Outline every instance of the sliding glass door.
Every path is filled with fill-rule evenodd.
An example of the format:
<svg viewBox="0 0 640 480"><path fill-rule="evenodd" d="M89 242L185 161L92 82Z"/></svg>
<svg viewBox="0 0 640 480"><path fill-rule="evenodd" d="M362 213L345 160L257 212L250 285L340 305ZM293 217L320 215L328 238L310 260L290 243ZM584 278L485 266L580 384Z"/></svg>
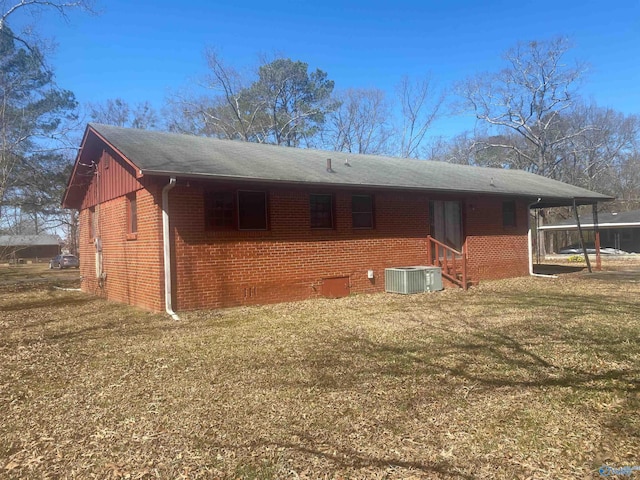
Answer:
<svg viewBox="0 0 640 480"><path fill-rule="evenodd" d="M461 201L444 201L434 200L430 202L430 208L431 236L440 242L461 252L463 242L461 205Z"/></svg>

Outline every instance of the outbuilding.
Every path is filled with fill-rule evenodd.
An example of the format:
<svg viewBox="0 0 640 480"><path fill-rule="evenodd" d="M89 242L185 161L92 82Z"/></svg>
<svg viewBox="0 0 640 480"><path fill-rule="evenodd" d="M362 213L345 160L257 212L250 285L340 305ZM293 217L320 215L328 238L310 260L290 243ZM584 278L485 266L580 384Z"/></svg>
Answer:
<svg viewBox="0 0 640 480"><path fill-rule="evenodd" d="M595 232L599 230L600 247L616 251L632 253L640 253L640 209L620 212L599 212L594 220L594 214L580 215L580 227L584 230L586 242L590 245L595 244ZM539 227L546 235L548 244L556 246L558 251L578 243L578 225L574 217Z"/></svg>
<svg viewBox="0 0 640 480"><path fill-rule="evenodd" d="M22 263L47 261L59 253L61 244L60 238L57 235L43 234L37 235L0 235L0 261L14 263Z"/></svg>

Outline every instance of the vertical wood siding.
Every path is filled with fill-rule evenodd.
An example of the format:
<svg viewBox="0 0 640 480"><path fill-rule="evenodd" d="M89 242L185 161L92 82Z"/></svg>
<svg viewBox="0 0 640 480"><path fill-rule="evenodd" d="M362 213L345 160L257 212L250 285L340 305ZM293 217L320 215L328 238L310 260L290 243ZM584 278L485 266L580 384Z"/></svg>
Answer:
<svg viewBox="0 0 640 480"><path fill-rule="evenodd" d="M109 149L102 150L93 160L92 177L80 209L85 209L96 205L100 203L104 203L142 188L140 181L136 177L136 173L133 167L120 158L117 154Z"/></svg>

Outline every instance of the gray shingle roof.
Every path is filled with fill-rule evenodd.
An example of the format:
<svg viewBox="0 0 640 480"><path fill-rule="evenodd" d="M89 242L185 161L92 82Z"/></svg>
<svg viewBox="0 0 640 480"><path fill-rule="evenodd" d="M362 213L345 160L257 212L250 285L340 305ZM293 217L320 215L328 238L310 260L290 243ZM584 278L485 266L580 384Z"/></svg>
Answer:
<svg viewBox="0 0 640 480"><path fill-rule="evenodd" d="M460 192L509 195L537 199L556 204L568 204L570 199L577 198L580 203L608 200L610 197L523 171L467 166L439 162L296 148L216 139L187 135L123 128L92 123L90 126L139 168L143 175L174 175L178 177L202 177L317 185L358 186L427 190L437 192ZM332 159L332 172L328 172L326 166L328 157Z"/></svg>
<svg viewBox="0 0 640 480"><path fill-rule="evenodd" d="M611 213L606 212L598 213L598 223L600 226L605 225L609 225L615 227L616 225L625 226L630 226L634 225L640 227L640 210L634 210L625 212ZM562 229L559 227L578 228L574 217L557 222L548 224L540 228L545 229ZM582 226L593 226L593 215L589 214L580 215L580 222Z"/></svg>
<svg viewBox="0 0 640 480"><path fill-rule="evenodd" d="M36 246L59 245L61 241L57 235L0 235L0 246L4 247L11 246L11 247L18 246L22 247L25 246Z"/></svg>

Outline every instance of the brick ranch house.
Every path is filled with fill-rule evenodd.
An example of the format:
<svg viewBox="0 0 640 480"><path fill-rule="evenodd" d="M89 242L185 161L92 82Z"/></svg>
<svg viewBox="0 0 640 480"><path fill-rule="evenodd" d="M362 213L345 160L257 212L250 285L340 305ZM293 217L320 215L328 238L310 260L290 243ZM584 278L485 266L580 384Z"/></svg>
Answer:
<svg viewBox="0 0 640 480"><path fill-rule="evenodd" d="M202 309L297 300L315 297L384 291L384 268L433 264L442 265L446 282L463 286L487 279L523 276L531 272L529 209L572 204L594 204L610 197L525 172L387 157L292 148L88 124L63 200L63 207L79 209L82 289L110 299L158 311Z"/></svg>

